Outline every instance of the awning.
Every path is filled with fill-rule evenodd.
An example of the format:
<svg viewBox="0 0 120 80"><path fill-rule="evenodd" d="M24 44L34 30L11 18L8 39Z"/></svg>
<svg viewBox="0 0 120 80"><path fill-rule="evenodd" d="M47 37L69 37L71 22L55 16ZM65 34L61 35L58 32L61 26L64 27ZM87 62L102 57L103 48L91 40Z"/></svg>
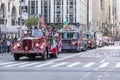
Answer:
<svg viewBox="0 0 120 80"><path fill-rule="evenodd" d="M22 27L18 26L7 26L7 27L3 25L1 27L0 25L1 29L1 33L17 33L21 30L27 30L27 27L25 26L20 26Z"/></svg>

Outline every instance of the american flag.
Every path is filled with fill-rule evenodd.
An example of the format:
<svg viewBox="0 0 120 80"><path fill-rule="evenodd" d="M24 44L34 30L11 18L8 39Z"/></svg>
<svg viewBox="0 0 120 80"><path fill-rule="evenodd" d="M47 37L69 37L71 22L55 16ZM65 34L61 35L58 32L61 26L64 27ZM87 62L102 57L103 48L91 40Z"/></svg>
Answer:
<svg viewBox="0 0 120 80"><path fill-rule="evenodd" d="M46 28L45 22L44 21L41 15L39 17L39 21L40 27L45 28Z"/></svg>

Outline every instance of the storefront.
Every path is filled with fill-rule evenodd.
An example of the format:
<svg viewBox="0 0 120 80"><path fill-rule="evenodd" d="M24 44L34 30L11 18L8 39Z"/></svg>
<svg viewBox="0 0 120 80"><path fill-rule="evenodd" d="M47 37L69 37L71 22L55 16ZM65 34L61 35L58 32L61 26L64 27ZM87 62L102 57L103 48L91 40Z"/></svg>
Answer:
<svg viewBox="0 0 120 80"><path fill-rule="evenodd" d="M14 39L15 36L18 37L18 32L17 27L10 26L12 27L1 26L0 29L1 27L0 35L0 39L6 39L4 38Z"/></svg>

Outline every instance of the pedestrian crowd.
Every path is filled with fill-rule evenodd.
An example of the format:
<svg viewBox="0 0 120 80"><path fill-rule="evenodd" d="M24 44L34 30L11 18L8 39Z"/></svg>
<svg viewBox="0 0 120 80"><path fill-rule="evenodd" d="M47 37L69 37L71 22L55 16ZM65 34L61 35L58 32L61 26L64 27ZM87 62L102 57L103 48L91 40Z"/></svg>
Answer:
<svg viewBox="0 0 120 80"><path fill-rule="evenodd" d="M10 39L3 39L5 40L0 40L0 51L1 55L3 53L10 53L11 49L11 47L10 47L12 42L14 41Z"/></svg>

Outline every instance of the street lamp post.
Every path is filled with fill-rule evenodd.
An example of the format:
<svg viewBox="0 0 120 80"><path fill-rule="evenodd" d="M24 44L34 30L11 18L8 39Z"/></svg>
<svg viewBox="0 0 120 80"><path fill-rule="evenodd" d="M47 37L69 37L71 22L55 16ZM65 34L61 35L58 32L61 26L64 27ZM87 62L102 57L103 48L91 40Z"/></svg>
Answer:
<svg viewBox="0 0 120 80"><path fill-rule="evenodd" d="M89 25L89 0L87 0L87 29L89 32L90 27L89 29L90 26Z"/></svg>
<svg viewBox="0 0 120 80"><path fill-rule="evenodd" d="M20 0L20 26L19 33L19 37L21 37L21 33L22 21L22 0Z"/></svg>

